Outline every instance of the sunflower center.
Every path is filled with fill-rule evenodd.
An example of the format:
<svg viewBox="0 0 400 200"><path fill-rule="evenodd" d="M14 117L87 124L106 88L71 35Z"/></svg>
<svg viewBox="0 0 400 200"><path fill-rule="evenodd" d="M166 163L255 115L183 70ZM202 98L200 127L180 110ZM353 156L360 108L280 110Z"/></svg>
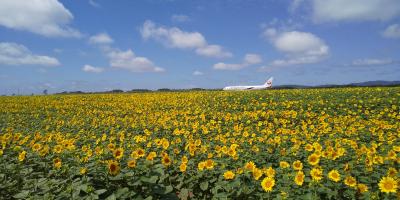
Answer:
<svg viewBox="0 0 400 200"><path fill-rule="evenodd" d="M385 182L387 183L384 183L384 188L388 190L394 189L393 188L393 184L389 182Z"/></svg>

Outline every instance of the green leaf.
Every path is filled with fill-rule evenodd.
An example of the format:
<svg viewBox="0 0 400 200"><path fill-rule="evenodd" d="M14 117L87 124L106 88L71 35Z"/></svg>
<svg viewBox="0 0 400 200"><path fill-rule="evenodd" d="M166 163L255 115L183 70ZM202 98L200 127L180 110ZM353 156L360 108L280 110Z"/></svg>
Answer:
<svg viewBox="0 0 400 200"><path fill-rule="evenodd" d="M170 186L167 186L166 185L164 194L167 194L173 191L173 187L169 185Z"/></svg>
<svg viewBox="0 0 400 200"><path fill-rule="evenodd" d="M104 189L99 189L101 190L96 190L95 193L99 195L100 195L106 192L108 190Z"/></svg>
<svg viewBox="0 0 400 200"><path fill-rule="evenodd" d="M14 198L19 199L25 199L27 196L28 198L29 192L28 190L24 190L19 193L13 196Z"/></svg>
<svg viewBox="0 0 400 200"><path fill-rule="evenodd" d="M120 196L129 192L129 188L125 187L123 188L121 188L117 190L115 194L117 196L115 197L120 197Z"/></svg>
<svg viewBox="0 0 400 200"><path fill-rule="evenodd" d="M214 196L215 198L226 199L228 198L228 195L227 194L223 192L224 193L219 193Z"/></svg>
<svg viewBox="0 0 400 200"><path fill-rule="evenodd" d="M180 195L178 195L181 200L187 200L189 195L189 193L188 189L185 188L181 190L179 194Z"/></svg>
<svg viewBox="0 0 400 200"><path fill-rule="evenodd" d="M200 186L201 190L206 191L208 188L208 182L206 181L201 183L200 182Z"/></svg>
<svg viewBox="0 0 400 200"><path fill-rule="evenodd" d="M141 179L139 179L143 182L148 183L153 183L153 184L157 182L158 178L158 176L151 176L150 178L146 177L141 177Z"/></svg>
<svg viewBox="0 0 400 200"><path fill-rule="evenodd" d="M112 194L105 199L107 200L116 200L116 196L113 194L115 193Z"/></svg>
<svg viewBox="0 0 400 200"><path fill-rule="evenodd" d="M148 196L148 197L143 200L152 200L154 198L152 196Z"/></svg>
<svg viewBox="0 0 400 200"><path fill-rule="evenodd" d="M85 192L88 193L88 185L87 184L83 184L81 185L80 186L80 190Z"/></svg>

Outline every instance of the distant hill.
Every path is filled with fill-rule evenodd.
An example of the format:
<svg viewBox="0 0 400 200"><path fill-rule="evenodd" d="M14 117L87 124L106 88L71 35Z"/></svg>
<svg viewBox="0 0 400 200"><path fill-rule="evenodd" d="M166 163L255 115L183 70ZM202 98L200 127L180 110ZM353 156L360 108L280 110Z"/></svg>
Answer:
<svg viewBox="0 0 400 200"><path fill-rule="evenodd" d="M345 84L338 85L334 84L319 85L315 86L295 85L278 85L273 87L273 88L278 89L292 89L311 88L328 88L347 87L369 87L388 86L400 86L400 81L382 81L379 80L375 81L371 81L355 83Z"/></svg>
<svg viewBox="0 0 400 200"><path fill-rule="evenodd" d="M376 81L371 81L356 83L344 84L340 85L330 84L314 86L298 85L279 85L273 86L272 90L273 89L296 89L319 88L332 88L355 87L377 87L382 86L386 87L395 86L400 86L400 81L384 81L378 80ZM74 91L69 91L71 92L66 91L59 93L55 93L58 94L83 94L87 93L91 94L100 93L130 93L157 92L174 92L197 91L205 91L218 90L222 90L222 88L206 89L202 88L180 89L161 88L161 89L156 90L142 89L133 89L129 91L124 91L119 89L115 89L110 91L90 92Z"/></svg>
<svg viewBox="0 0 400 200"><path fill-rule="evenodd" d="M400 81L382 81L379 80L375 81L370 81L358 83L352 83L348 85L355 86L387 86L396 85L400 85Z"/></svg>

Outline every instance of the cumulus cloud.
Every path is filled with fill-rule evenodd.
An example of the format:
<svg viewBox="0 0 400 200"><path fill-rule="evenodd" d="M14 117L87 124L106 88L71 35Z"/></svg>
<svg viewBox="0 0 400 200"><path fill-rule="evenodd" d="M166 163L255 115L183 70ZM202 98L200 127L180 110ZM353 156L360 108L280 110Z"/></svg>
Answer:
<svg viewBox="0 0 400 200"><path fill-rule="evenodd" d="M100 73L104 71L104 68L96 67L89 65L84 65L82 69L84 72L96 73Z"/></svg>
<svg viewBox="0 0 400 200"><path fill-rule="evenodd" d="M400 15L400 1L396 0L308 0L312 7L312 14L313 18L316 22L339 21L371 21L375 20L384 21L388 20Z"/></svg>
<svg viewBox="0 0 400 200"><path fill-rule="evenodd" d="M368 66L385 65L389 65L394 63L395 62L391 59L380 59L370 58L366 58L364 59L358 59L353 61L352 64L354 66Z"/></svg>
<svg viewBox="0 0 400 200"><path fill-rule="evenodd" d="M89 43L94 44L98 44L101 46L98 46L107 57L112 68L117 68L127 70L133 72L161 72L166 71L162 68L157 66L149 59L145 57L138 56L130 49L123 51L119 49L112 47L111 45L114 41L111 36L106 33L100 33L89 38ZM82 70L86 72L96 72L98 73L103 71L103 68L94 67L86 64Z"/></svg>
<svg viewBox="0 0 400 200"><path fill-rule="evenodd" d="M81 37L82 35L79 31L70 27L69 24L73 19L72 13L67 9L57 0L28 0L30 1L22 0L2 0L0 3L0 25L4 26L11 29L28 31L31 32L48 37Z"/></svg>
<svg viewBox="0 0 400 200"><path fill-rule="evenodd" d="M388 38L399 39L400 37L400 25L398 24L394 24L389 26L388 26L382 34L384 37Z"/></svg>
<svg viewBox="0 0 400 200"><path fill-rule="evenodd" d="M231 57L232 55L231 53L224 50L221 46L212 44L208 44L205 38L201 33L197 32L189 32L183 31L176 27L168 27L156 26L151 20L146 20L140 30L143 39L147 40L149 39L153 39L161 43L165 46L170 48L187 49L194 49L198 55L209 57L222 58L227 57Z"/></svg>
<svg viewBox="0 0 400 200"><path fill-rule="evenodd" d="M256 54L246 54L243 59L243 62L241 63L236 64L219 62L219 63L214 64L213 67L216 70L239 70L254 64L257 64L262 62L262 59L260 55Z"/></svg>
<svg viewBox="0 0 400 200"><path fill-rule="evenodd" d="M204 73L200 71L197 70L193 72L193 75L198 76L204 75Z"/></svg>
<svg viewBox="0 0 400 200"><path fill-rule="evenodd" d="M260 55L256 54L246 54L244 58L244 63L248 65L254 64L258 64L262 62L262 59Z"/></svg>
<svg viewBox="0 0 400 200"><path fill-rule="evenodd" d="M179 14L175 14L171 16L171 20L174 22L186 22L190 21L190 17L186 15Z"/></svg>
<svg viewBox="0 0 400 200"><path fill-rule="evenodd" d="M222 58L231 57L233 56L232 53L228 52L223 50L221 46L217 45L207 45L196 49L196 53L199 55L205 56L208 57Z"/></svg>
<svg viewBox="0 0 400 200"><path fill-rule="evenodd" d="M267 66L262 67L262 69L266 69L271 67L286 66L295 65L316 63L321 61L325 59L329 54L329 48L322 39L311 33L306 32L292 31L280 31L273 28L269 28L264 31L264 35L273 45L277 50L284 53L286 58L284 59L278 59L273 61Z"/></svg>
<svg viewBox="0 0 400 200"><path fill-rule="evenodd" d="M127 51L115 50L110 51L107 55L110 59L110 66L114 68L126 69L132 72L161 72L165 71L164 69L157 66L151 61L148 58L144 57L140 57L136 56L132 50L128 49Z"/></svg>
<svg viewBox="0 0 400 200"><path fill-rule="evenodd" d="M14 43L10 43L4 42L5 43L0 43L0 64L11 65L28 65L51 66L56 66L60 65L60 62L55 58L47 56L33 54L28 48L22 45Z"/></svg>
<svg viewBox="0 0 400 200"><path fill-rule="evenodd" d="M94 35L89 38L89 43L94 44L100 44L104 45L113 43L115 41L106 33L101 33Z"/></svg>

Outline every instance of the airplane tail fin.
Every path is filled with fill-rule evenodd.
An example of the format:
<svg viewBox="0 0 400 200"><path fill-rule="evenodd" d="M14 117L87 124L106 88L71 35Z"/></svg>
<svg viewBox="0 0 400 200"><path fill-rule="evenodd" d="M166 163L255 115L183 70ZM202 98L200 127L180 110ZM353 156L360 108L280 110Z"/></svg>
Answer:
<svg viewBox="0 0 400 200"><path fill-rule="evenodd" d="M273 77L272 77L268 79L264 85L268 87L272 87Z"/></svg>

